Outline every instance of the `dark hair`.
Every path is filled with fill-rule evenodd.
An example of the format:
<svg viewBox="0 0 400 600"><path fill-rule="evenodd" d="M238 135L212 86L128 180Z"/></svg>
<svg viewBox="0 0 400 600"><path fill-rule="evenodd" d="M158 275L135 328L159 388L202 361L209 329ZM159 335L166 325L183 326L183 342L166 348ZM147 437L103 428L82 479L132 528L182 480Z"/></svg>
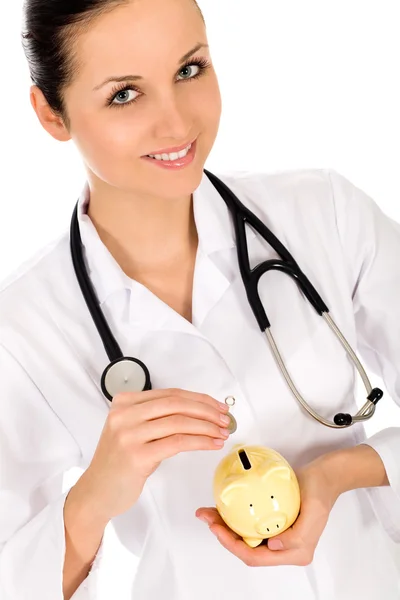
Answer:
<svg viewBox="0 0 400 600"><path fill-rule="evenodd" d="M52 110L57 114L61 116L65 124L69 129L69 120L63 97L63 89L70 84L79 67L74 51L75 42L80 33L88 28L93 19L121 5L128 4L131 0L25 0L23 12L24 20L23 30L21 34L23 49L28 62L31 80L42 92ZM204 17L196 1L193 1L204 23Z"/></svg>

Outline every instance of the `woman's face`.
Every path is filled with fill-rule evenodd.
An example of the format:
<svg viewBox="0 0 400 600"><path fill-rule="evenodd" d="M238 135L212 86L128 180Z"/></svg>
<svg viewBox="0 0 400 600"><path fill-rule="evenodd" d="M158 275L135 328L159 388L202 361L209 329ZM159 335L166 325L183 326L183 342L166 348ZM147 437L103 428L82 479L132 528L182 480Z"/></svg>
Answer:
<svg viewBox="0 0 400 600"><path fill-rule="evenodd" d="M182 57L201 44L207 44L205 26L192 0L133 0L92 21L90 28L79 35L74 49L80 66L73 83L63 92L70 122L69 132L86 164L91 181L99 185L103 182L126 192L134 191L154 197L178 197L192 193L200 183L204 165L216 138L221 114L221 99L217 78L211 62L208 47L201 47L182 62ZM189 166L178 170L163 169L142 157L158 150L187 144L196 138L197 146L195 159ZM120 82L112 81L103 83L109 78L119 78ZM195 65L199 61L207 63L208 67ZM142 78L133 80L128 75Z"/></svg>

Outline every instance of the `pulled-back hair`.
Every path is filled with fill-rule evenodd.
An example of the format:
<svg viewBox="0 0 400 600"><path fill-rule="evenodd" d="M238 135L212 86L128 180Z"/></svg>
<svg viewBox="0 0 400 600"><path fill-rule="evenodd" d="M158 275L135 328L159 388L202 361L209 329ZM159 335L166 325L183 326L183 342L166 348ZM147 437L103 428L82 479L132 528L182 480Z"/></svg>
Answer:
<svg viewBox="0 0 400 600"><path fill-rule="evenodd" d="M22 44L28 63L31 80L42 92L53 112L61 116L66 126L69 127L69 120L63 97L63 91L72 81L80 66L77 57L74 52L75 42L81 33L88 29L93 20L119 6L127 4L133 0L25 0L23 12L24 22L22 34ZM196 1L192 0L204 21L204 17Z"/></svg>

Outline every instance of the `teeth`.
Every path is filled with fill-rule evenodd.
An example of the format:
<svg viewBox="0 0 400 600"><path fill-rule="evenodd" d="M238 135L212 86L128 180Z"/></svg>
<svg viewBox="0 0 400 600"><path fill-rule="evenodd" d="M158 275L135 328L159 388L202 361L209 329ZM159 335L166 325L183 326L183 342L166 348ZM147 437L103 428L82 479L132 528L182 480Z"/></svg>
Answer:
<svg viewBox="0 0 400 600"><path fill-rule="evenodd" d="M182 158L186 156L189 151L191 147L190 143L189 146L181 151L177 153L166 154L158 155L160 154L154 155L147 155L157 160L172 161L174 161L178 159L178 158Z"/></svg>

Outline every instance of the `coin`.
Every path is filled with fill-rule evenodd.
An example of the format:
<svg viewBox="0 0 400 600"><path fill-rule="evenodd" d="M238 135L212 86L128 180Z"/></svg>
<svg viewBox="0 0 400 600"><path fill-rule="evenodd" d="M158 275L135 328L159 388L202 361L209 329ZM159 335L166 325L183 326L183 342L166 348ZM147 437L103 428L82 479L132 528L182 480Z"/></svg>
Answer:
<svg viewBox="0 0 400 600"><path fill-rule="evenodd" d="M237 429L237 424L236 420L231 413L228 412L227 415L229 417L230 421L229 425L227 427L228 431L229 429L230 434L234 433Z"/></svg>

